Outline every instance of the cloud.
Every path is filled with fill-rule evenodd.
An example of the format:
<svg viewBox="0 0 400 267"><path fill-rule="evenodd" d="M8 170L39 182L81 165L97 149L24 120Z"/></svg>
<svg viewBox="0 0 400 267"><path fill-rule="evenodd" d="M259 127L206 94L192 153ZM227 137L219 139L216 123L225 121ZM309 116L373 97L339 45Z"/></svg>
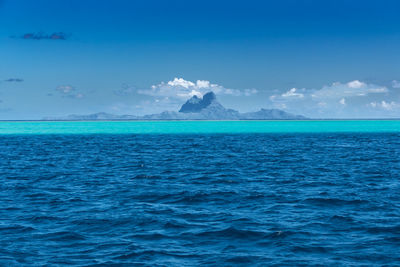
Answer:
<svg viewBox="0 0 400 267"><path fill-rule="evenodd" d="M382 109L390 111L400 108L400 104L393 101L386 101L382 100L381 102L371 102L369 105L370 107L375 108Z"/></svg>
<svg viewBox="0 0 400 267"><path fill-rule="evenodd" d="M340 100L349 97L353 97L366 96L370 94L376 94L385 93L389 91L386 87L377 85L364 83L357 80L355 80L350 82L346 83L335 82L328 86L324 86L320 89L317 90L313 89L306 90L305 88L302 89L292 88L288 91L279 95L277 94L270 96L271 101L279 102L283 102L297 100L307 99L311 98L319 102L327 102L323 100L332 99Z"/></svg>
<svg viewBox="0 0 400 267"><path fill-rule="evenodd" d="M297 88L292 88L286 92L281 94L282 95L274 95L270 96L270 100L273 101L278 102L278 101L282 102L289 101L293 99L299 99L304 98L304 94L303 93L299 93Z"/></svg>
<svg viewBox="0 0 400 267"><path fill-rule="evenodd" d="M348 82L347 85L349 88L361 88L365 86L366 84L362 82L361 82L358 80L353 80L355 81ZM337 82L336 84L338 84Z"/></svg>
<svg viewBox="0 0 400 267"><path fill-rule="evenodd" d="M19 37L12 36L12 38L16 38L28 40L44 40L42 39L49 40L67 40L69 37L69 35L63 32L55 32L50 34L46 34L42 32L37 32L39 33L26 33Z"/></svg>
<svg viewBox="0 0 400 267"><path fill-rule="evenodd" d="M84 97L83 93L77 92L76 88L70 85L60 85L62 86L58 86L55 90L63 97L64 97L79 99ZM48 94L48 96L52 96L52 94Z"/></svg>
<svg viewBox="0 0 400 267"><path fill-rule="evenodd" d="M400 88L400 82L396 80L393 80L392 83L392 87L395 88Z"/></svg>
<svg viewBox="0 0 400 267"><path fill-rule="evenodd" d="M274 94L269 97L270 106L277 108L283 108L290 112L301 114L311 117L336 118L363 117L371 117L400 116L399 111L399 104L387 99L398 99L400 92L386 87L357 80L344 83L338 82L323 86L319 89L292 88L280 94Z"/></svg>
<svg viewBox="0 0 400 267"><path fill-rule="evenodd" d="M296 98L303 98L304 96L304 94L295 92L298 90L295 88L293 88L291 89L287 92L283 94L282 93L282 97L287 98L295 97Z"/></svg>
<svg viewBox="0 0 400 267"><path fill-rule="evenodd" d="M254 89L245 89L244 91L244 95L246 96L250 96L258 93L258 90L253 88Z"/></svg>
<svg viewBox="0 0 400 267"><path fill-rule="evenodd" d="M325 86L319 90L317 90L311 94L311 97L318 99L322 99L333 98L340 99L344 97L348 97L365 96L369 94L380 93L384 93L389 91L385 86L381 86L372 84L367 84L363 82L357 81L359 80L355 80L350 82L343 84L339 82L335 82L329 86Z"/></svg>
<svg viewBox="0 0 400 267"><path fill-rule="evenodd" d="M247 89L243 90L226 88L220 85L211 83L210 81L204 80L198 80L195 82L185 80L182 78L174 78L172 81L162 82L156 85L151 86L151 89L145 90L138 90L137 92L140 94L148 95L156 97L165 97L182 99L186 99L191 97L195 95L200 97L206 93L212 91L219 95L244 96L249 96L257 93L257 89Z"/></svg>
<svg viewBox="0 0 400 267"><path fill-rule="evenodd" d="M20 78L10 78L3 81L7 82L23 82L24 80Z"/></svg>

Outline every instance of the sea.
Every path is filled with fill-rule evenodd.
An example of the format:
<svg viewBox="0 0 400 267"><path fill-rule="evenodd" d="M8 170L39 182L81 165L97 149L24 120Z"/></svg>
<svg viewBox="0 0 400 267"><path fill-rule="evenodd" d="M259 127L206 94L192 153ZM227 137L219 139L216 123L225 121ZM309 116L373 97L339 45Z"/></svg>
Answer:
<svg viewBox="0 0 400 267"><path fill-rule="evenodd" d="M400 266L400 120L354 120L336 121L154 121L0 122L0 266Z"/></svg>

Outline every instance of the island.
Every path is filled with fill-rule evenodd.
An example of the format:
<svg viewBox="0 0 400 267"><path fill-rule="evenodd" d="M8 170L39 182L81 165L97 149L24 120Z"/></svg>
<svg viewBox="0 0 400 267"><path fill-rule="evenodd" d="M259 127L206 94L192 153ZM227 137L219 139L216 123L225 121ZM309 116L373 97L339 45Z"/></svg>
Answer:
<svg viewBox="0 0 400 267"><path fill-rule="evenodd" d="M232 109L225 108L218 100L214 92L208 92L201 98L197 96L193 96L183 104L178 112L174 111L165 111L160 113L141 116L129 115L116 115L103 112L85 115L71 115L64 117L47 117L43 120L306 120L307 118L301 115L292 114L279 109L261 109L255 112L240 113L239 111Z"/></svg>

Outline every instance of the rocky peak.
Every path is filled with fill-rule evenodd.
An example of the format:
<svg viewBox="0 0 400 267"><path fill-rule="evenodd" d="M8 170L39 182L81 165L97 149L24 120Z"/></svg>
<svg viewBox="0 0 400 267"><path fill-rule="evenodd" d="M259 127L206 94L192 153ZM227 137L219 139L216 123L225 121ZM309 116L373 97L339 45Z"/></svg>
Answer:
<svg viewBox="0 0 400 267"><path fill-rule="evenodd" d="M184 104L182 106L179 112L184 113L198 113L209 106L213 103L217 103L219 104L216 99L216 95L212 92L208 92L201 98L199 98L195 95Z"/></svg>
<svg viewBox="0 0 400 267"><path fill-rule="evenodd" d="M216 100L216 96L214 92L211 91L211 92L206 93L203 97L203 102L211 104L212 101Z"/></svg>
<svg viewBox="0 0 400 267"><path fill-rule="evenodd" d="M195 95L186 102L188 103L195 104L199 103L202 99L199 98Z"/></svg>

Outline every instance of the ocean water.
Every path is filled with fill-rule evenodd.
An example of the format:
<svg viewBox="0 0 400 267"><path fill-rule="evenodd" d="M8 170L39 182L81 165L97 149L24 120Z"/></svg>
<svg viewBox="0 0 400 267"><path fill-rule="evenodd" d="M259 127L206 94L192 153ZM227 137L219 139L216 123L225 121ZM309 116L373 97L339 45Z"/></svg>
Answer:
<svg viewBox="0 0 400 267"><path fill-rule="evenodd" d="M248 133L315 133L338 132L362 132L387 133L400 132L400 120L330 120L324 121L319 121L29 121L18 121L0 122L0 135L3 134L210 134L223 133L227 134Z"/></svg>
<svg viewBox="0 0 400 267"><path fill-rule="evenodd" d="M125 266L139 265L156 266L271 266L314 265L319 266L400 266L400 138L399 121L363 121L350 123L346 122L227 122L56 122L0 122L0 266L102 266L106 265Z"/></svg>

